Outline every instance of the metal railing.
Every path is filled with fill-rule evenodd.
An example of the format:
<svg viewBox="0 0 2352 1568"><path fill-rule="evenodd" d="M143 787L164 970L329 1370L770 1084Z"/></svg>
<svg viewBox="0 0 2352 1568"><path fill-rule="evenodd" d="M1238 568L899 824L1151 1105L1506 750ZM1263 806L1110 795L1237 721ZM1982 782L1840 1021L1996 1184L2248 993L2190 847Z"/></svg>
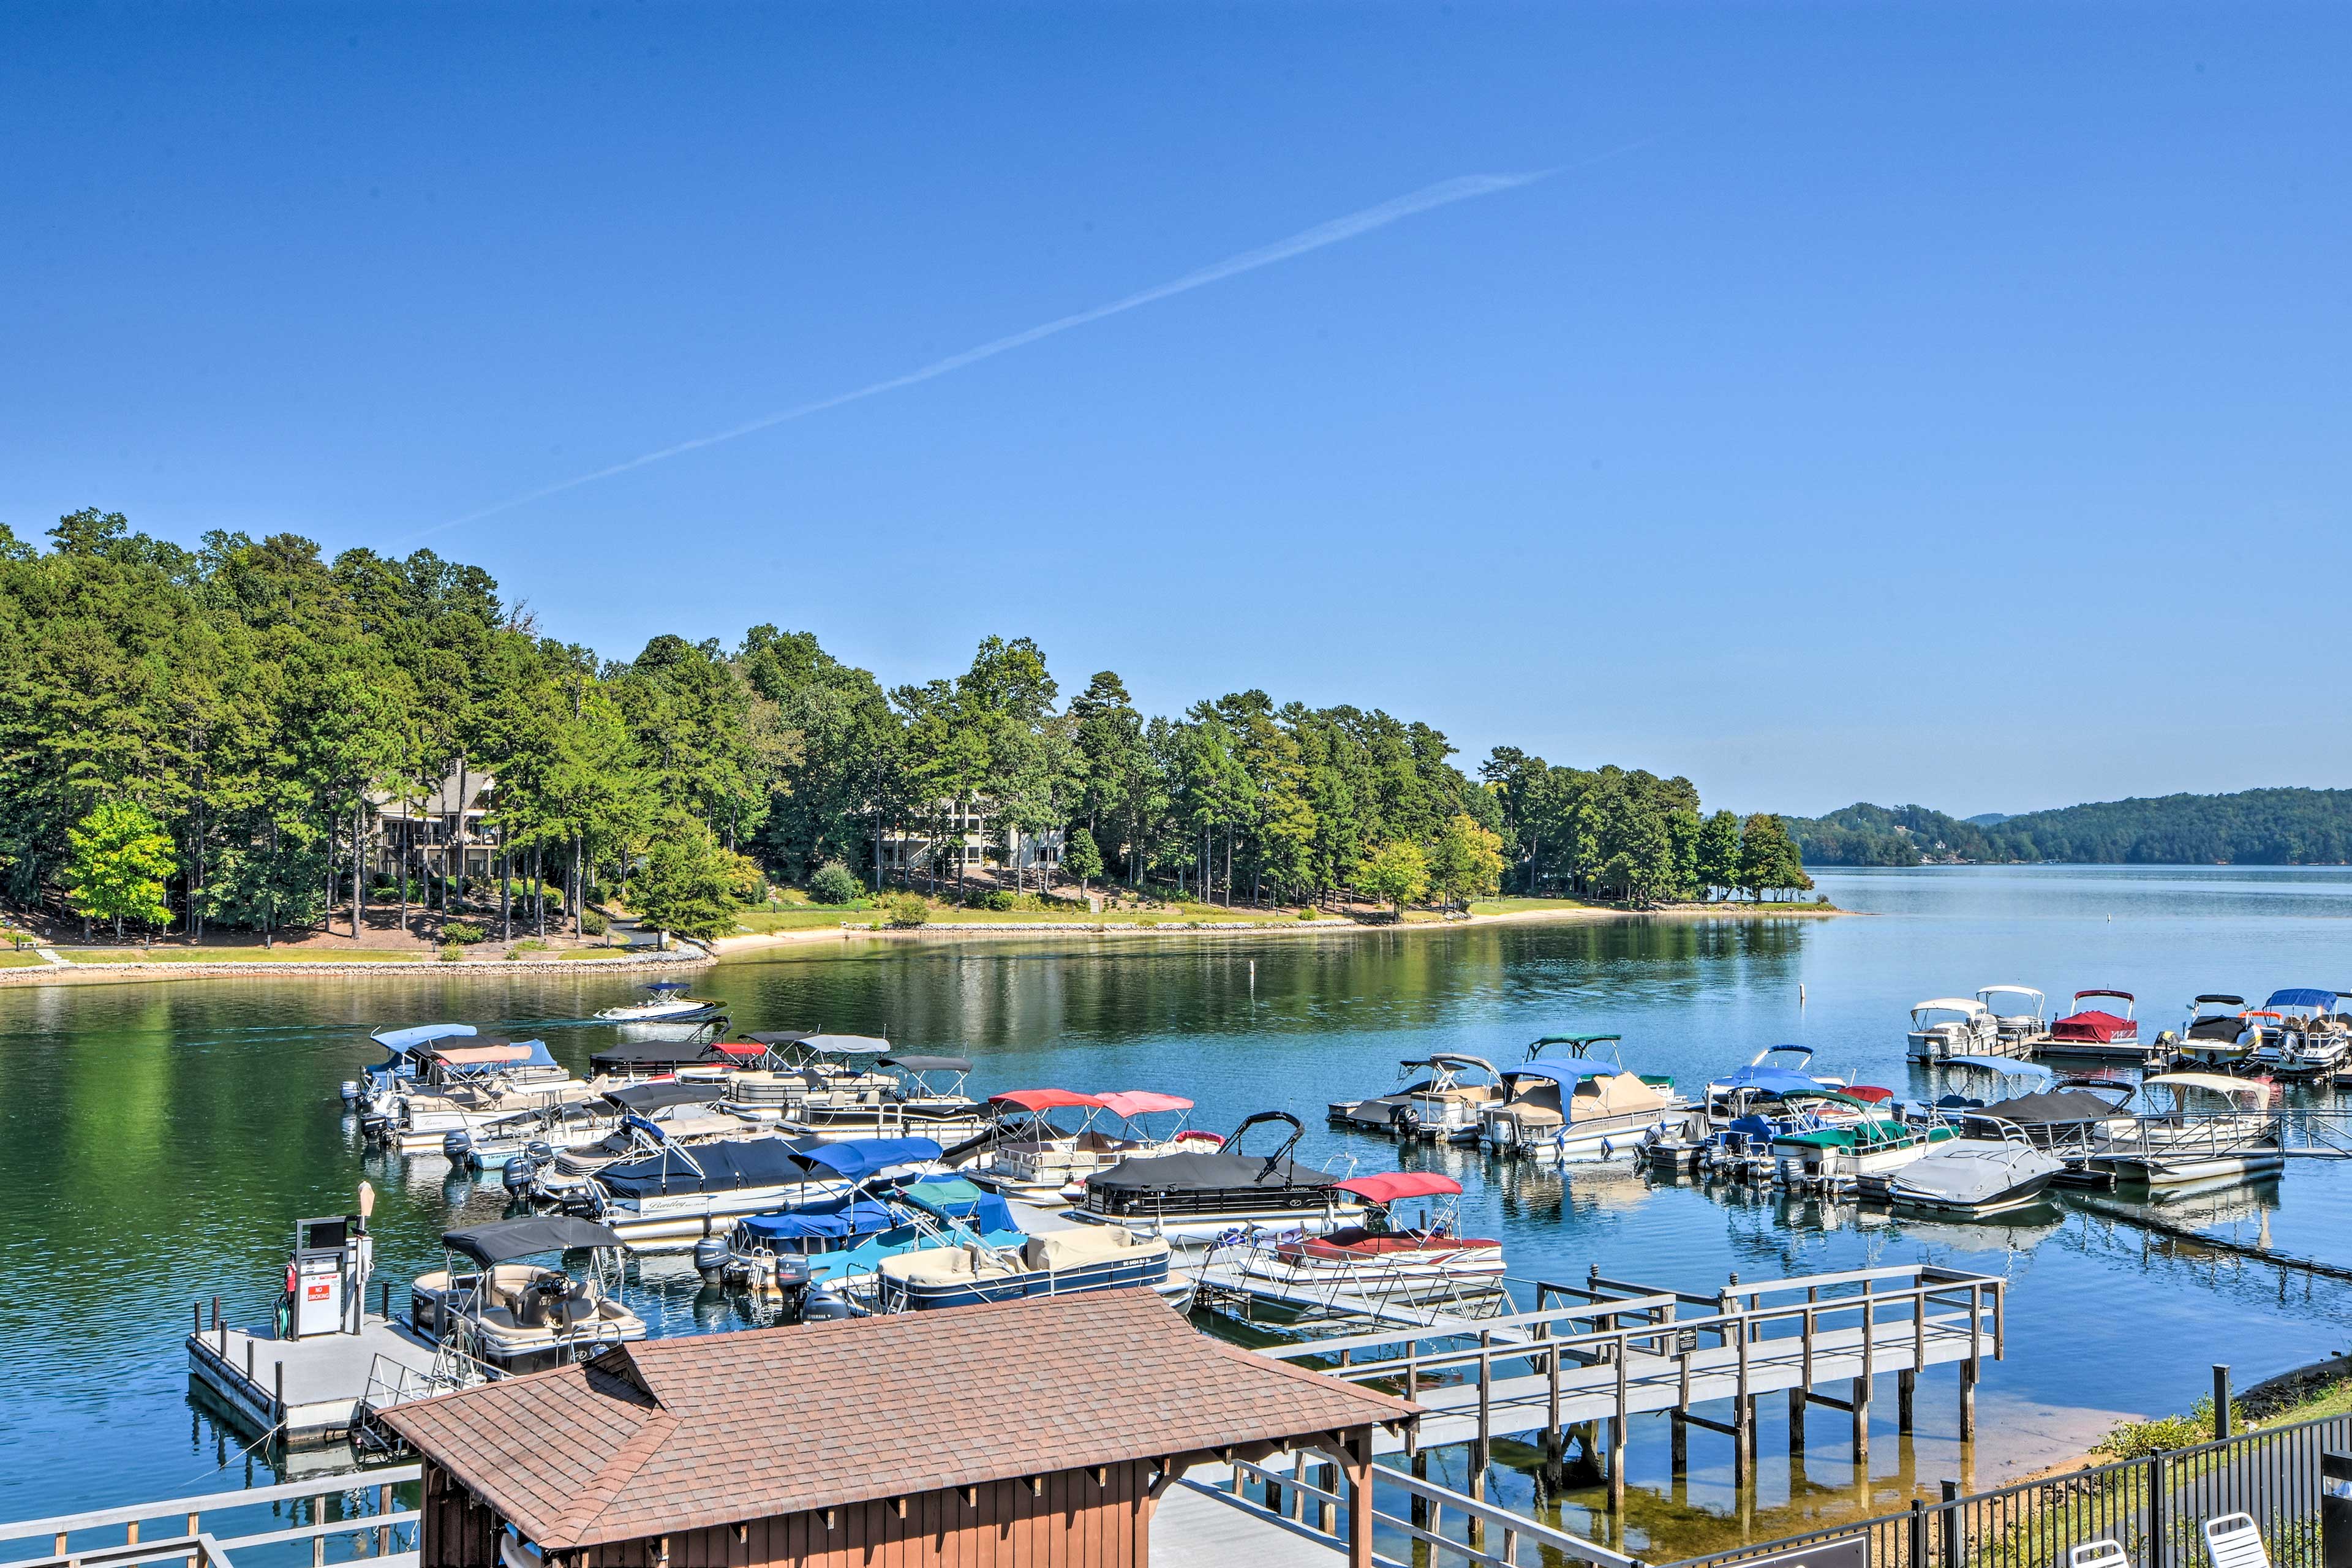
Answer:
<svg viewBox="0 0 2352 1568"><path fill-rule="evenodd" d="M1599 1568L1639 1568L1635 1559L1495 1504L1387 1467L1375 1467L1372 1472L1374 1561L1425 1568L1520 1568L1521 1564L1574 1563ZM1336 1550L1345 1547L1346 1494L1337 1462L1313 1455L1297 1455L1287 1474L1271 1466L1237 1461L1228 1484L1213 1489L1188 1480L1195 1489L1213 1492L1243 1509L1328 1541ZM1402 1557L1381 1554L1380 1545L1399 1542L1406 1548Z"/></svg>
<svg viewBox="0 0 2352 1568"><path fill-rule="evenodd" d="M331 1559L336 1563L365 1561L376 1568L396 1568L415 1554L417 1513L398 1489L421 1481L422 1468L415 1464L285 1484L156 1501L0 1524L0 1543L47 1539L50 1550L42 1557L9 1560L9 1568L131 1568L152 1563L182 1563L190 1568L230 1568L232 1554L270 1564L296 1564L301 1558L279 1548L303 1547L313 1568L330 1563L330 1543L341 1540L349 1550ZM235 1524L205 1529L205 1519L267 1506L275 1516L283 1507L299 1521L236 1534ZM142 1526L168 1520L173 1534L142 1540ZM75 1538L103 1531L121 1531L120 1540L76 1544Z"/></svg>
<svg viewBox="0 0 2352 1568"><path fill-rule="evenodd" d="M2255 1518L2275 1568L2320 1568L2321 1453L2352 1447L2352 1416L2339 1415L2063 1474L1965 1497L1948 1480L1941 1501L1916 1500L1908 1510L1679 1561L1665 1568L1713 1568L1835 1541L1866 1538L1872 1568L2054 1568L2074 1546L2105 1539L2120 1544L2137 1568L2200 1568L2207 1560L2200 1527L2206 1520L2238 1511Z"/></svg>

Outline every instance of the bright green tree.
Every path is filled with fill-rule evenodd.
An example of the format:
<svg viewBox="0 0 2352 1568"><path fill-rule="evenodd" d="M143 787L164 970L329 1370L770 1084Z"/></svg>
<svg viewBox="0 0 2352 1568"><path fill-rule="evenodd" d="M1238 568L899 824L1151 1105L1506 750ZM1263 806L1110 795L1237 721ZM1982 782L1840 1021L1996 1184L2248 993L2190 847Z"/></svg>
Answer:
<svg viewBox="0 0 2352 1568"><path fill-rule="evenodd" d="M1499 835L1488 830L1465 812L1449 818L1439 831L1426 859L1430 885L1442 898L1466 905L1469 900L1496 890L1504 866L1503 841Z"/></svg>
<svg viewBox="0 0 2352 1568"><path fill-rule="evenodd" d="M1717 810L1706 817L1701 826L1696 843L1695 872L1699 884L1712 895L1717 893L1727 896L1739 885L1741 837L1739 819L1729 810Z"/></svg>
<svg viewBox="0 0 2352 1568"><path fill-rule="evenodd" d="M109 799L93 808L68 835L68 857L59 879L68 890L69 906L88 921L110 919L119 940L126 918L153 926L168 924L172 913L165 896L165 882L177 869L171 839L152 816L133 802Z"/></svg>
<svg viewBox="0 0 2352 1568"><path fill-rule="evenodd" d="M732 931L736 925L736 861L701 821L686 817L660 835L633 888L633 899L644 922L656 929L706 940Z"/></svg>
<svg viewBox="0 0 2352 1568"><path fill-rule="evenodd" d="M1426 856L1418 845L1400 838L1384 843L1360 864L1353 879L1356 888L1379 900L1387 902L1401 915L1403 904L1423 898L1429 887L1429 868Z"/></svg>
<svg viewBox="0 0 2352 1568"><path fill-rule="evenodd" d="M1071 828L1065 843L1062 860L1064 869L1078 879L1082 893L1092 879L1102 874L1104 867L1103 856L1092 835L1083 826Z"/></svg>

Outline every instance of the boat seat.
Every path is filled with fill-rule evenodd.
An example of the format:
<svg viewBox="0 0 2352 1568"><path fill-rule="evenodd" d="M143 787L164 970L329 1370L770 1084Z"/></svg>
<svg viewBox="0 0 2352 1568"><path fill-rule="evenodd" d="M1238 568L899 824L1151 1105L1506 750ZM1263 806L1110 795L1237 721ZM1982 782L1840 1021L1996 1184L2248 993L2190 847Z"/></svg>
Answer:
<svg viewBox="0 0 2352 1568"><path fill-rule="evenodd" d="M495 1328L515 1330L520 1326L513 1313L503 1307L491 1307L480 1311L478 1315L484 1323Z"/></svg>
<svg viewBox="0 0 2352 1568"><path fill-rule="evenodd" d="M2270 1560L2256 1521L2248 1513L2237 1512L2205 1521L2202 1529L2212 1568L2270 1568Z"/></svg>
<svg viewBox="0 0 2352 1568"><path fill-rule="evenodd" d="M2066 1568L2129 1568L2130 1561L2128 1554L2118 1542L2111 1538L2101 1539L2072 1546L2068 1552Z"/></svg>
<svg viewBox="0 0 2352 1568"><path fill-rule="evenodd" d="M1124 1255L1139 1246L1139 1239L1120 1226L1085 1226L1067 1230L1057 1230L1032 1236L1023 1247L1024 1265L1033 1269L1062 1270L1088 1266Z"/></svg>

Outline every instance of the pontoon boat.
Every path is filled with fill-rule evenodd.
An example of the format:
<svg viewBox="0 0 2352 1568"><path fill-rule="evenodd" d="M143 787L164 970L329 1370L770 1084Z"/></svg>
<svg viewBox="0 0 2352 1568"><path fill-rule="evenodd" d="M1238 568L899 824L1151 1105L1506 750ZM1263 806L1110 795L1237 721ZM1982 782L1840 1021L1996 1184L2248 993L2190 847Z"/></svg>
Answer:
<svg viewBox="0 0 2352 1568"><path fill-rule="evenodd" d="M814 1091L783 1112L782 1124L789 1132L824 1136L924 1136L945 1142L960 1141L979 1132L989 1119L986 1108L962 1091L973 1064L966 1058L928 1055L899 1055L877 1058L876 1067L897 1074L883 1087Z"/></svg>
<svg viewBox="0 0 2352 1568"><path fill-rule="evenodd" d="M1565 1163L1633 1154L1646 1138L1685 1109L1670 1091L1615 1065L1589 1059L1525 1062L1502 1073L1507 1100L1481 1112L1480 1141L1498 1153L1517 1153L1545 1161Z"/></svg>
<svg viewBox="0 0 2352 1568"><path fill-rule="evenodd" d="M579 1201L637 1250L684 1249L705 1235L724 1233L742 1215L793 1207L838 1195L882 1169L925 1167L940 1157L940 1144L926 1138L854 1140L830 1143L762 1136L714 1142L690 1147L664 1142L656 1152L606 1167L596 1173Z"/></svg>
<svg viewBox="0 0 2352 1568"><path fill-rule="evenodd" d="M1318 1233L1360 1222L1366 1208L1360 1197L1339 1187L1340 1176L1297 1163L1291 1154L1303 1134L1302 1124L1287 1112L1265 1111L1248 1117L1216 1152L1182 1152L1127 1160L1087 1178L1081 1205L1070 1211L1071 1218L1086 1224L1116 1226L1167 1238L1180 1246L1198 1247L1228 1232L1258 1226ZM1270 1154L1244 1153L1239 1146L1245 1133L1259 1124L1287 1124L1290 1135Z"/></svg>
<svg viewBox="0 0 2352 1568"><path fill-rule="evenodd" d="M1499 1240L1462 1237L1456 1205L1433 1206L1413 1221L1399 1221L1391 1206L1409 1199L1458 1199L1463 1187L1451 1177L1427 1172L1398 1172L1349 1178L1338 1184L1368 1205L1367 1222L1318 1236L1253 1237L1209 1252L1207 1264L1229 1263L1242 1273L1308 1302L1329 1302L1343 1295L1370 1304L1431 1301L1498 1290L1506 1270Z"/></svg>
<svg viewBox="0 0 2352 1568"><path fill-rule="evenodd" d="M1332 1102L1329 1116L1336 1124L1365 1130L1385 1131L1400 1137L1423 1137L1447 1142L1475 1141L1480 1110L1502 1098L1494 1066L1483 1058L1456 1053L1436 1053L1428 1058L1407 1059L1400 1064L1400 1078L1411 1080L1394 1091L1365 1100Z"/></svg>
<svg viewBox="0 0 2352 1568"><path fill-rule="evenodd" d="M1991 1054L1999 1043L1999 1025L1995 1014L1980 1000L1948 997L1927 1000L1914 1005L1910 1013L1910 1027L1906 1037L1906 1056L1912 1060L1933 1061L1955 1056Z"/></svg>
<svg viewBox="0 0 2352 1568"><path fill-rule="evenodd" d="M2264 1019L2260 1040L2250 1058L2253 1067L2285 1077L2302 1078L2334 1073L2352 1051L2352 1020L2336 1013L2341 997L2332 988L2292 988L2276 991L2266 1000L2261 1012L2248 1016Z"/></svg>
<svg viewBox="0 0 2352 1568"><path fill-rule="evenodd" d="M441 1240L449 1258L445 1268L418 1277L412 1288L410 1322L420 1335L506 1373L532 1372L593 1356L617 1344L646 1338L646 1325L632 1310L607 1293L603 1279L616 1277L623 1239L604 1226L566 1216L533 1216L489 1223L445 1233ZM585 1250L597 1259L589 1275L575 1279L558 1268L526 1263L526 1258Z"/></svg>
<svg viewBox="0 0 2352 1568"><path fill-rule="evenodd" d="M2086 989L2074 994L2074 1011L2052 1023L2043 1050L2047 1055L2142 1064L2148 1059L2152 1047L2144 1042L2134 1013L2137 1002L2131 993L2111 989ZM2120 1003L2122 1011L2085 1004L2102 1001Z"/></svg>
<svg viewBox="0 0 2352 1568"><path fill-rule="evenodd" d="M2044 1043L2048 1031L2045 994L2037 989L2017 984L2001 984L1979 988L1975 999L1994 1016L1998 1046L1993 1051L1978 1054L2026 1056Z"/></svg>
<svg viewBox="0 0 2352 1568"><path fill-rule="evenodd" d="M2159 1185L2275 1171L2284 1165L2284 1121L2271 1082L2193 1071L2155 1075L2141 1081L2131 1116L2118 1120L2092 1148L2081 1166L2089 1175Z"/></svg>

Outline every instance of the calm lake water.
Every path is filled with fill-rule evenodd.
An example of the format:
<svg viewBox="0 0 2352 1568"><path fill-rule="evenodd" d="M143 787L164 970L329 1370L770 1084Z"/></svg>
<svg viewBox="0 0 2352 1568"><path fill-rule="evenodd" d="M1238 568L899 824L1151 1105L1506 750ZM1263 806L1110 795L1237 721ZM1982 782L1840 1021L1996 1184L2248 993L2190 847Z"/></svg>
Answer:
<svg viewBox="0 0 2352 1568"><path fill-rule="evenodd" d="M726 962L697 982L745 1027L821 1027L975 1057L974 1089L1148 1088L1195 1097L1198 1123L1223 1131L1255 1110L1287 1109L1308 1124L1303 1153L1392 1169L1396 1146L1323 1126L1325 1102L1391 1086L1399 1058L1454 1048L1507 1062L1538 1034L1616 1029L1630 1065L1693 1084L1775 1042L1799 1041L1862 1080L1917 1091L1900 1052L1906 1008L1920 998L2017 981L2061 996L2091 985L2137 991L2144 1016L2168 1026L2193 993L2352 983L2352 874L2327 869L2032 868L1825 873L1825 890L1868 919L1659 921L1216 939L818 944ZM621 977L522 976L222 981L0 990L0 1334L9 1379L0 1420L0 1520L239 1486L275 1473L190 1398L183 1345L191 1301L220 1293L240 1319L267 1313L296 1216L344 1211L362 1174L378 1187L379 1278L437 1267L442 1229L500 1212L502 1193L452 1178L443 1159L366 1156L338 1112L337 1084L379 1056L370 1028L450 1017L543 1037L575 1068L611 1030L570 1023L633 992ZM1635 1422L1625 1540L1658 1558L1789 1530L1955 1475L1980 1483L2070 1454L2117 1415L2186 1409L2226 1360L2242 1384L2342 1350L2352 1338L2352 1289L2144 1231L2135 1205L2072 1198L1990 1225L1928 1224L1586 1168L1539 1173L1449 1151L1404 1155L1462 1176L1465 1224L1507 1241L1515 1276L1573 1279L1597 1261L1608 1275L1696 1291L1779 1275L1929 1258L2011 1279L2009 1359L1987 1369L1975 1452L1959 1451L1951 1370L1923 1380L1917 1437L1897 1443L1885 1394L1866 1489L1851 1472L1843 1415L1818 1415L1803 1467L1783 1465L1778 1401L1769 1402L1757 1495L1732 1495L1727 1441L1695 1430L1688 1485L1668 1489L1664 1420ZM2308 1161L2277 1180L2165 1205L2168 1223L2352 1264L2352 1171ZM736 1310L680 1268L636 1280L632 1297L663 1333L731 1327ZM1586 1491L1552 1501L1569 1529L1612 1537ZM1498 1469L1497 1496L1528 1503L1528 1479Z"/></svg>

